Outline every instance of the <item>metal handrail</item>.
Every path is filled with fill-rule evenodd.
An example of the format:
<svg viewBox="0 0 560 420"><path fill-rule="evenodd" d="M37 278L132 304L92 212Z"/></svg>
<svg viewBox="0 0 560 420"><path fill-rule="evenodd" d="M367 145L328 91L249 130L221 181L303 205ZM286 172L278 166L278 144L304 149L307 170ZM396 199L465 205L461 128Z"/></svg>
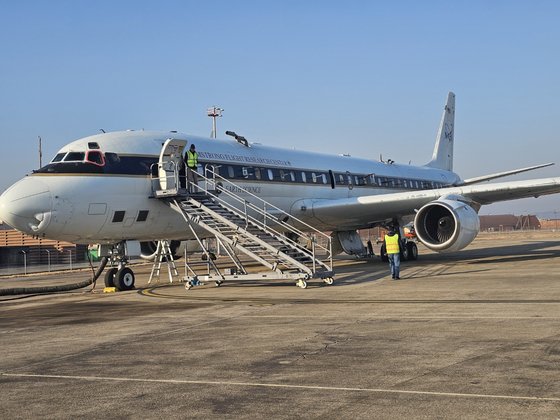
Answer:
<svg viewBox="0 0 560 420"><path fill-rule="evenodd" d="M229 184L236 188L240 189L262 203L267 207L272 208L285 215L295 220L299 223L305 226L316 233L322 236L326 239L331 239L329 235L327 235L314 227L310 225L290 214L278 207L270 203L265 200L223 177L216 172L206 166L205 171L213 175L214 179L216 178ZM295 229L298 233L304 234L304 232ZM230 192L226 190L221 190L223 192L225 191ZM278 219L279 222L285 223ZM207 177L201 176L205 179ZM214 184L216 184L214 180ZM251 204L251 202L247 202Z"/></svg>
<svg viewBox="0 0 560 420"><path fill-rule="evenodd" d="M246 221L269 230L282 237L289 243L294 244L295 248L306 253L313 258L313 272L316 272L316 247L327 253L330 267L328 267L331 271L333 266L332 238L309 224L301 220L223 177L215 170L221 166L207 165L204 168L205 175L198 174L204 181L204 186L203 191L217 200L234 212L243 212ZM272 222L299 236L306 238L311 242L311 250L307 249L267 224L267 219ZM309 229L316 235L318 235L326 240L327 246L321 245L313 235L307 233L284 221L279 217L276 214L284 215ZM250 196L256 201L261 203L262 208L252 202L238 196L225 188L218 189L219 185L216 179L223 183L230 185L236 189L239 189ZM154 179L160 180L159 171L162 165L161 163L153 163L150 168L150 174L152 178L152 188L154 193L156 189L154 183ZM224 193L229 197L241 204L243 206L243 210L231 205L223 199L218 196L219 193ZM173 164L173 175L166 176L166 178L174 178L176 183L176 188L179 189L179 173L176 162L169 161ZM194 187L193 191L197 191L201 189L199 185L192 182L186 177L186 185ZM252 210L263 217L262 222L251 215L248 210ZM154 176L153 171L153 165L158 165L158 174ZM275 211L274 215L269 212L271 210ZM216 190L216 194L210 192Z"/></svg>
<svg viewBox="0 0 560 420"><path fill-rule="evenodd" d="M305 248L302 248L312 256L315 272L315 247L318 247L327 253L329 260L331 270L332 268L332 238L308 224L291 215L285 211L261 198L221 176L213 170L206 166L205 172L211 174L212 178L199 174L205 181L206 188L205 192L224 204L229 208L233 207L208 189L208 185L213 183L216 190L218 186L216 182L216 178L236 188L241 190L263 204L263 209L253 203L242 198L223 188L219 189L220 193L224 193L230 197L243 205L245 218L252 221L258 225L261 225L279 235L283 235L265 223L268 218L275 223L296 234L310 240L312 247L311 252ZM267 210L267 206L307 227L316 234L320 235L327 241L328 247L326 247L317 242L313 236L308 234L285 222L275 215L270 214ZM253 217L246 211L248 207L263 216L263 222ZM285 237L288 241L295 244L295 241ZM235 208L236 211L242 211L239 209Z"/></svg>

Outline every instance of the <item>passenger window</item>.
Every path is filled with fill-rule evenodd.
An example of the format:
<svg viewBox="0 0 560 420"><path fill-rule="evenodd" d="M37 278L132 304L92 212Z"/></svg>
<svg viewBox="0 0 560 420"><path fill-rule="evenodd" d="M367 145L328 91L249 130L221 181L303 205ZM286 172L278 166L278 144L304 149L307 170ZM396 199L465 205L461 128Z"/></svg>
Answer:
<svg viewBox="0 0 560 420"><path fill-rule="evenodd" d="M302 180L303 184L304 183L308 182L306 180L306 176L305 172L301 172Z"/></svg>
<svg viewBox="0 0 560 420"><path fill-rule="evenodd" d="M267 171L269 180L272 181L274 179L274 175L272 169L268 169Z"/></svg>
<svg viewBox="0 0 560 420"><path fill-rule="evenodd" d="M227 169L228 173L228 177L230 178L234 178L235 176L235 172L233 167L232 166L228 166Z"/></svg>
<svg viewBox="0 0 560 420"><path fill-rule="evenodd" d="M291 171L289 172L290 178L290 180L293 182L295 182L296 178L295 180L295 175L293 171Z"/></svg>
<svg viewBox="0 0 560 420"><path fill-rule="evenodd" d="M312 180L312 182L315 183L317 182L317 177L315 173L314 172L311 174Z"/></svg>
<svg viewBox="0 0 560 420"><path fill-rule="evenodd" d="M255 177L257 180L261 180L261 169L259 168L255 168L254 167Z"/></svg>
<svg viewBox="0 0 560 420"><path fill-rule="evenodd" d="M65 162L72 161L83 161L85 157L85 152L69 152L64 159Z"/></svg>

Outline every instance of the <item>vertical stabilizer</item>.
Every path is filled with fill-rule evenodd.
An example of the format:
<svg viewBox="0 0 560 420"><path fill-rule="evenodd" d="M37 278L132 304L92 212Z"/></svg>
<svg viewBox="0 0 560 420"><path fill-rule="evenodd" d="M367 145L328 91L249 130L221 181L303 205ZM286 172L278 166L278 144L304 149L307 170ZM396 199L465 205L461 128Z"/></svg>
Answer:
<svg viewBox="0 0 560 420"><path fill-rule="evenodd" d="M454 131L455 103L455 95L453 92L449 92L439 128L433 153L432 160L425 166L451 171L453 170L453 153Z"/></svg>

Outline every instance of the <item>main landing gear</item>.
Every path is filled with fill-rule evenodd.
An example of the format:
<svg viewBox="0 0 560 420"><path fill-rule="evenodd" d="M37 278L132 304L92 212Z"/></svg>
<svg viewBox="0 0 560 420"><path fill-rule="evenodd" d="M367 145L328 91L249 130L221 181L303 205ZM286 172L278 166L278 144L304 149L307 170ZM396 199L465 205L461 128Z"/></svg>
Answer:
<svg viewBox="0 0 560 420"><path fill-rule="evenodd" d="M401 246L401 261L412 261L417 260L418 256L418 248L415 242L407 241ZM385 243L381 246L380 255L382 262L388 262L388 260Z"/></svg>
<svg viewBox="0 0 560 420"><path fill-rule="evenodd" d="M125 266L128 262L125 251L125 243L122 242L112 247L109 257L111 268L106 271L104 281L105 279L105 287L115 287L117 290L122 291L130 290L134 289L135 277L133 270Z"/></svg>

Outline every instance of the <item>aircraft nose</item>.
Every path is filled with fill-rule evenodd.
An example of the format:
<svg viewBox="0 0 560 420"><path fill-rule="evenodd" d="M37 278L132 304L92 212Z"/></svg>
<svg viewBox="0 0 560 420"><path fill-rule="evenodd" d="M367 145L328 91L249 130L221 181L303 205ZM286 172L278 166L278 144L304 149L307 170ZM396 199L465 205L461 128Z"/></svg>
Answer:
<svg viewBox="0 0 560 420"><path fill-rule="evenodd" d="M19 231L32 235L43 233L50 221L52 208L52 197L48 186L43 182L33 177L28 176L14 184L0 196L0 219Z"/></svg>

